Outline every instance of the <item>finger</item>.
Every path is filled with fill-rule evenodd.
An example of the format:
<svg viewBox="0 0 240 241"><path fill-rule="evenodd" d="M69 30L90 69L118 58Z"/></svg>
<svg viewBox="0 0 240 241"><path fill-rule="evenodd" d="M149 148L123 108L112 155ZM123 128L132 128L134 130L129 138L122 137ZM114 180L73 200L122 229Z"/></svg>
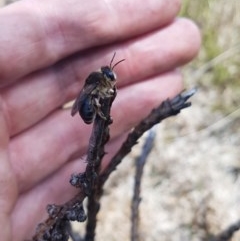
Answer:
<svg viewBox="0 0 240 241"><path fill-rule="evenodd" d="M91 126L84 124L80 117L72 118L70 115L70 110L61 110L54 113L43 121L27 131L13 138L10 144L10 149L12 165L14 169L21 192L30 188L38 182L56 170L67 161L85 154L91 130ZM172 72L159 77L156 77L140 83L124 88L120 90L112 108L112 114L114 122L111 126L111 135L113 138L130 129L151 111L150 110L158 105L165 99L173 96L182 89L181 76L177 72Z"/></svg>
<svg viewBox="0 0 240 241"><path fill-rule="evenodd" d="M112 57L112 53L116 50L118 54L118 59L125 58L127 60L117 66L117 73L119 77L118 86L122 86L136 82L167 71L182 65L190 60L196 55L200 45L200 39L198 30L192 22L183 19L174 22L163 30L152 33L147 36L138 38L100 51L68 60L56 66L38 74L32 75L23 81L2 91L2 95L5 103L5 115L8 117L9 129L11 136L16 134L33 125L45 117L55 109L78 94L84 80L90 71L92 71L109 62Z"/></svg>
<svg viewBox="0 0 240 241"><path fill-rule="evenodd" d="M14 235L12 240L16 241L20 241L30 239L33 234L36 227L39 222L41 222L47 218L46 206L49 204L62 204L66 202L72 198L76 194L78 190L69 184L69 180L72 173L84 172L86 164L79 159L77 159L65 165L55 173L40 183L35 187L27 192L21 195L18 201L12 214L13 235ZM108 153L104 159L104 166L108 163L119 148L124 139L125 139L126 135L122 135L116 139L109 144L108 144L106 148ZM26 210L31 215L25 215Z"/></svg>
<svg viewBox="0 0 240 241"><path fill-rule="evenodd" d="M143 4L139 4L137 0L124 0L120 2L118 0L104 1L98 0L94 1L74 0L63 1L54 0L50 1L22 1L0 10L0 19L1 25L5 27L0 29L0 49L4 49L0 54L0 79L2 84L6 84L11 80L17 79L41 68L48 66L73 53L94 47L130 38L150 31L171 22L179 10L180 4L179 0L166 1L162 0L152 0L148 1Z"/></svg>
<svg viewBox="0 0 240 241"><path fill-rule="evenodd" d="M5 225L1 229L1 240L12 241L11 234L12 230L11 229L10 215L15 204L17 197L18 192L17 188L16 179L14 178L14 174L12 170L8 153L8 144L9 138L6 123L2 113L2 106L0 106L0 223Z"/></svg>

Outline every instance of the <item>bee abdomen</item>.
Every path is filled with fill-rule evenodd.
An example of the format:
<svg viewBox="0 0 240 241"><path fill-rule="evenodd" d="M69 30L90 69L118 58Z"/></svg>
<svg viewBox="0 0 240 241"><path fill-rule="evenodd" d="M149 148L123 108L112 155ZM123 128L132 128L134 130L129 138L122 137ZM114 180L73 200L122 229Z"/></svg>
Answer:
<svg viewBox="0 0 240 241"><path fill-rule="evenodd" d="M82 104L79 110L79 113L83 120L86 124L91 124L93 121L95 117L96 113L95 106L94 108L93 102L91 98L86 98L82 103Z"/></svg>

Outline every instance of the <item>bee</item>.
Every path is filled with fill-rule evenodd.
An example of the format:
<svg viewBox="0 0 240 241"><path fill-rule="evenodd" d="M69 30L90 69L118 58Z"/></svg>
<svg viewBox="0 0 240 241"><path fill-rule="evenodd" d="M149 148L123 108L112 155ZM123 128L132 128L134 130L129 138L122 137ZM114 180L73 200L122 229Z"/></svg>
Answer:
<svg viewBox="0 0 240 241"><path fill-rule="evenodd" d="M116 75L113 69L121 62L125 60L125 59L120 60L112 66L113 61L116 54L115 52L108 66L103 66L98 70L91 73L87 78L83 87L75 101L72 107L71 114L73 116L78 112L81 117L86 124L91 124L94 120L97 114L102 118L106 119L101 110L100 99L109 98L113 96L115 92L114 90L116 82Z"/></svg>

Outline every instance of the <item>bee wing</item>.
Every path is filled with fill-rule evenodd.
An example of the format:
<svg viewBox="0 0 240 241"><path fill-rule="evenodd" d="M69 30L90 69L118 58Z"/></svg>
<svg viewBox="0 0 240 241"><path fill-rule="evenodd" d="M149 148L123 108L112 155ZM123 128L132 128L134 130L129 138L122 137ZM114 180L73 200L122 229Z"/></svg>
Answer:
<svg viewBox="0 0 240 241"><path fill-rule="evenodd" d="M96 76L97 72L92 72L88 77L85 82L85 84L83 88L76 99L72 107L71 114L73 116L79 111L83 102L87 97L87 96L92 94L92 93L97 87L99 83L99 76Z"/></svg>
<svg viewBox="0 0 240 241"><path fill-rule="evenodd" d="M84 91L81 91L79 95L74 102L71 110L71 115L74 116L79 110L81 105L81 101L82 102L84 98L84 94L82 92Z"/></svg>

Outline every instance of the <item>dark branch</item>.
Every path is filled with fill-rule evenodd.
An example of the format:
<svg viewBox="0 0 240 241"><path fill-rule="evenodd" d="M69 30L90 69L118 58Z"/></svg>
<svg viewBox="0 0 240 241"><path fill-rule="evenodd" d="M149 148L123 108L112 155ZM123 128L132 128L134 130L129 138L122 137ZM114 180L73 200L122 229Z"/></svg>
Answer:
<svg viewBox="0 0 240 241"><path fill-rule="evenodd" d="M210 241L227 241L231 240L231 239L235 233L236 232L240 230L240 220L237 221L237 222L231 225L225 230L215 237L210 239Z"/></svg>
<svg viewBox="0 0 240 241"><path fill-rule="evenodd" d="M186 101L192 96L196 93L196 89L192 89L189 91L183 92L179 94L172 99L168 99L162 102L160 106L152 110L150 114L144 119L134 128L132 132L130 132L127 138L119 150L112 159L110 163L101 176L100 174L100 179L99 186L103 186L103 185L110 175L116 168L120 164L122 160L131 150L134 145L137 144L137 141L143 134L145 132L163 120L171 116L177 115L183 109L191 106L191 103Z"/></svg>
<svg viewBox="0 0 240 241"><path fill-rule="evenodd" d="M153 146L153 144L156 134L155 130L151 129L145 141L142 151L141 155L136 159L136 170L134 188L134 194L132 199L131 212L131 225L132 223L131 232L131 241L138 241L139 239L139 230L138 232L139 226L139 205L141 200L140 195L141 183L143 172L144 167L147 160L147 158L151 151Z"/></svg>
<svg viewBox="0 0 240 241"><path fill-rule="evenodd" d="M96 148L96 150L94 150L96 153L94 157L95 159L95 165L91 165L93 164L87 165L86 176L92 178L92 186L90 194L88 197L88 216L86 230L85 241L93 241L95 236L95 231L97 223L97 214L100 208L100 199L101 195L98 191L99 173L102 159L105 154L104 148L106 144L110 137L109 132L109 126L112 122L110 115L110 111L112 103L116 95L116 90L115 95L109 99L105 99L100 102L101 106L101 110L104 116L107 117L105 121L98 115L94 123L92 138L92 143L90 140L90 145ZM90 150L89 156L91 157L92 152ZM94 159L89 159L91 163Z"/></svg>
<svg viewBox="0 0 240 241"><path fill-rule="evenodd" d="M40 223L37 228L36 233L32 239L34 241L49 241L47 240L56 241L63 241L68 240L68 233L69 221L77 221L82 222L86 220L86 215L83 208L82 203L85 197L85 193L81 192L69 201L63 205L56 205L52 204L47 206L47 210L49 217L44 223Z"/></svg>
<svg viewBox="0 0 240 241"><path fill-rule="evenodd" d="M87 195L89 197L88 214L89 221L85 240L94 240L96 221L96 216L100 206L99 201L103 191L103 185L110 175L121 161L131 150L143 133L159 122L168 117L179 113L181 109L185 108L191 105L187 100L195 93L195 90L191 90L180 94L171 100L166 100L157 108L153 110L147 118L140 122L128 136L127 140L123 144L121 148L113 158L110 164L102 175L98 176L99 170L101 165L101 161L105 153L104 150L104 146L109 138L109 131L108 127L112 122L109 114L112 102L114 98L102 100L103 113L107 118L105 120L98 116L96 118L89 146L87 161L87 167L85 173L73 174L70 180L71 185L81 188L81 190L74 198L62 205L49 204L47 210L50 217L43 223L39 224L35 236L31 239L34 241L67 241L69 236L69 221L77 221L82 222L86 220L86 216L82 204Z"/></svg>

